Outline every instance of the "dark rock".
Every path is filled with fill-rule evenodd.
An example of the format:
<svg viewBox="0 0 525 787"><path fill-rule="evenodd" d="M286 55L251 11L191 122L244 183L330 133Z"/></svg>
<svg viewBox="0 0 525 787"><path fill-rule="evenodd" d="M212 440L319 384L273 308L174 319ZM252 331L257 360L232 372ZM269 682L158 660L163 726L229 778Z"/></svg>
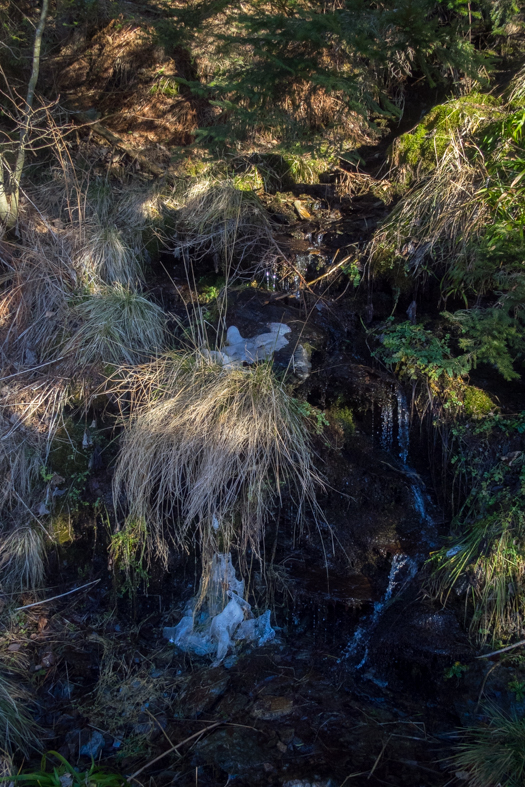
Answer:
<svg viewBox="0 0 525 787"><path fill-rule="evenodd" d="M230 681L230 675L221 667L209 669L196 673L182 693L180 697L181 716L186 717L194 717L211 708L225 693Z"/></svg>
<svg viewBox="0 0 525 787"><path fill-rule="evenodd" d="M102 733L96 730L83 730L80 737L81 744L80 746L79 755L95 759L106 744Z"/></svg>
<svg viewBox="0 0 525 787"><path fill-rule="evenodd" d="M262 736L251 730L229 727L218 730L195 745L194 749L199 760L209 764L213 764L219 767L231 776L239 775L254 770L261 769L268 758L268 753L264 745Z"/></svg>

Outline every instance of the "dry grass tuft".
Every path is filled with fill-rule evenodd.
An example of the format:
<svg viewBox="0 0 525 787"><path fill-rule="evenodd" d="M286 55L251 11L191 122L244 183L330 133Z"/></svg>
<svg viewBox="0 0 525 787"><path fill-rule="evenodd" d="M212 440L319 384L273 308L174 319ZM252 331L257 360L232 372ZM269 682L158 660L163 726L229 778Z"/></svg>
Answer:
<svg viewBox="0 0 525 787"><path fill-rule="evenodd" d="M74 364L76 372L98 364L110 364L115 365L139 363L163 350L165 340L165 315L162 309L145 298L120 284L112 286L101 285L96 292L83 298L72 308L72 317L79 325L61 350L61 354L68 357Z"/></svg>
<svg viewBox="0 0 525 787"><path fill-rule="evenodd" d="M24 243L18 246L5 267L1 279L4 287L0 295L0 336L4 350L8 354L9 360L32 367L55 358L63 335L63 324L68 311L68 300L74 291L78 278L73 266L71 245L68 238L34 216L26 221L23 234Z"/></svg>
<svg viewBox="0 0 525 787"><path fill-rule="evenodd" d="M151 364L132 370L116 390L122 394L131 392L131 414L122 441L114 478L115 501L123 494L128 499L130 517L145 520L150 528L150 542L159 556L166 557L166 524L168 538L184 550L191 538L198 537L206 559L219 548L226 552L232 542L244 554L249 546L258 554L265 524L272 513L274 504L286 488L297 509L297 521L301 523L307 504L316 512L315 488L320 479L314 468L308 429L297 402L288 394L268 363L230 371L208 362L199 353L173 354L163 356Z"/></svg>
<svg viewBox="0 0 525 787"><path fill-rule="evenodd" d="M19 679L15 680L3 671L0 671L0 738L3 750L9 753L21 753L27 755L40 748L37 736L37 728L26 707L30 698L28 694L21 686Z"/></svg>
<svg viewBox="0 0 525 787"><path fill-rule="evenodd" d="M10 508L18 506L21 499L27 502L32 500L35 487L39 485L40 475L40 469L45 460L45 438L24 427L18 423L13 423L4 417L0 421L0 474L2 481L0 492L0 507L5 511L6 506Z"/></svg>
<svg viewBox="0 0 525 787"><path fill-rule="evenodd" d="M432 595L444 604L455 588L466 595L466 609L471 609L470 634L483 644L489 642L495 646L499 642L515 636L522 636L525 626L525 609L523 601L525 586L525 516L521 510L513 509L481 518L464 527L464 533L452 549L444 547L430 559L435 572L429 584Z"/></svg>
<svg viewBox="0 0 525 787"><path fill-rule="evenodd" d="M84 228L84 238L77 256L76 264L81 270L88 285L93 288L98 288L100 282L111 284L119 283L127 287L137 287L143 279L143 273L141 261L136 248L137 241L131 246L129 234L124 232L114 225L102 225L96 224Z"/></svg>
<svg viewBox="0 0 525 787"><path fill-rule="evenodd" d="M186 195L184 207L178 213L178 228L179 234L175 246L175 253L191 252L192 258L199 259L210 254L214 257L217 269L221 266L228 270L234 262L238 269L245 262L249 263L256 253L259 259L273 249L279 253L272 235L272 226L267 212L254 192L238 189L231 180L208 180L198 182L190 188Z"/></svg>
<svg viewBox="0 0 525 787"><path fill-rule="evenodd" d="M18 526L6 534L1 533L0 544L0 583L3 588L12 591L33 590L42 586L45 574L46 544L46 535L42 527L36 523Z"/></svg>

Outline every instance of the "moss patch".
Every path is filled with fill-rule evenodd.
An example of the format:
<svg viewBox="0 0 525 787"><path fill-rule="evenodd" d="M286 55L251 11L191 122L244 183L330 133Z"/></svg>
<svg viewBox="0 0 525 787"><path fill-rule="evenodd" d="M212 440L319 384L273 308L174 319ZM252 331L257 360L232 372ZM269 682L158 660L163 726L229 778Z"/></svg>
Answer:
<svg viewBox="0 0 525 787"><path fill-rule="evenodd" d="M500 100L493 96L474 92L467 96L444 103L433 108L413 131L403 134L394 142L389 151L390 164L398 168L398 179L406 184L432 170L444 154L457 131L473 133L482 123L492 119L499 114Z"/></svg>
<svg viewBox="0 0 525 787"><path fill-rule="evenodd" d="M464 411L467 416L471 418L480 418L494 411L497 407L488 394L484 391L474 386L467 386L465 391L463 405L464 403Z"/></svg>

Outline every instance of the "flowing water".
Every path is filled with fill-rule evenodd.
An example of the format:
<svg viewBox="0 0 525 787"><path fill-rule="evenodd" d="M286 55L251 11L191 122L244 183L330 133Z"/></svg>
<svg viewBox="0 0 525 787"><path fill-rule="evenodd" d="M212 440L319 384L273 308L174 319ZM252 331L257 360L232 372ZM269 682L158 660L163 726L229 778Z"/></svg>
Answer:
<svg viewBox="0 0 525 787"><path fill-rule="evenodd" d="M362 669L368 658L368 645L372 633L377 626L384 612L396 593L405 588L415 576L426 555L423 549L412 556L402 553L394 555L390 569L387 587L380 601L375 603L372 614L364 618L355 631L341 658L354 663L356 671ZM398 454L404 467L416 477L416 473L407 464L410 440L410 414L405 395L401 389L397 388L394 395L389 393L381 408L381 433L380 437L381 449L389 451L394 451L394 436L397 440ZM422 532L423 538L421 543L425 546L434 545L433 520L428 510L430 499L418 483L413 483L411 489L414 511L419 517L423 528Z"/></svg>
<svg viewBox="0 0 525 787"><path fill-rule="evenodd" d="M392 599L395 592L406 586L416 574L418 569L418 561L401 552L393 557L386 590L380 601L375 603L373 612L357 628L350 642L344 652L342 658L349 659L354 663L359 659L354 669L359 670L365 665L368 657L368 644L371 635L387 606Z"/></svg>

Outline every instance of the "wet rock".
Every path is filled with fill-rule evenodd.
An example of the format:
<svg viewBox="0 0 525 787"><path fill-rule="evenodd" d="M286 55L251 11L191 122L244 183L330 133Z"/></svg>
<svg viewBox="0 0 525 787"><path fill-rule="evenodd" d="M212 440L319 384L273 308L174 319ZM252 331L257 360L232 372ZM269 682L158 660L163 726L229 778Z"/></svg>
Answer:
<svg viewBox="0 0 525 787"><path fill-rule="evenodd" d="M306 380L310 375L312 366L310 361L308 352L302 344L299 344L292 357L292 366L295 376L302 381Z"/></svg>
<svg viewBox="0 0 525 787"><path fill-rule="evenodd" d="M413 689L427 693L434 678L442 680L444 669L456 661L464 662L472 660L472 648L465 633L451 610L434 610L422 603L415 603L408 605L403 601L398 601L386 612L381 625L374 633L370 646L370 659L383 673L407 684Z"/></svg>
<svg viewBox="0 0 525 787"><path fill-rule="evenodd" d="M256 702L252 711L252 715L256 718L268 721L279 719L292 713L294 709L293 699L289 697L281 697L267 696Z"/></svg>
<svg viewBox="0 0 525 787"><path fill-rule="evenodd" d="M104 747L105 743L103 734L96 730L91 731L91 732L84 730L81 735L81 744L79 752L80 756L84 756L95 759ZM83 742L84 737L88 737L87 741ZM85 735L87 731L88 736Z"/></svg>
<svg viewBox="0 0 525 787"><path fill-rule="evenodd" d="M331 779L325 780L315 780L315 776L313 781L301 779L287 781L283 783L283 787L335 787L334 783Z"/></svg>
<svg viewBox="0 0 525 787"><path fill-rule="evenodd" d="M194 675L180 697L181 712L181 716L186 717L194 717L211 708L225 693L230 681L230 676L222 668L218 667L199 672Z"/></svg>

